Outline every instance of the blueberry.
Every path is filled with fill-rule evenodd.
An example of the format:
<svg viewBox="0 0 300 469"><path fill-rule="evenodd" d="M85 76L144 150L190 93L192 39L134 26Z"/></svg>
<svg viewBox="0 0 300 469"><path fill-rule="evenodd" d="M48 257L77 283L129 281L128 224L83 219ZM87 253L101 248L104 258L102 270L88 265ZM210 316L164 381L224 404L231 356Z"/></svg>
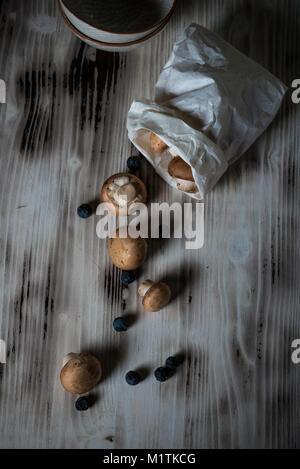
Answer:
<svg viewBox="0 0 300 469"><path fill-rule="evenodd" d="M140 157L135 156L131 156L127 161L127 166L129 170L130 171L135 172L139 170L141 166L141 161Z"/></svg>
<svg viewBox="0 0 300 469"><path fill-rule="evenodd" d="M122 332L127 330L128 326L128 322L126 318L122 317L117 317L113 322L113 328L118 332Z"/></svg>
<svg viewBox="0 0 300 469"><path fill-rule="evenodd" d="M77 208L77 213L79 217L84 218L88 218L92 213L92 209L90 205L86 204L83 204Z"/></svg>
<svg viewBox="0 0 300 469"><path fill-rule="evenodd" d="M79 397L75 403L76 410L80 411L84 411L88 410L89 406L89 400L87 396L81 396L83 397Z"/></svg>
<svg viewBox="0 0 300 469"><path fill-rule="evenodd" d="M130 371L126 374L125 378L126 382L130 385L136 385L141 381L141 377L139 373L135 371Z"/></svg>
<svg viewBox="0 0 300 469"><path fill-rule="evenodd" d="M121 280L123 284L128 286L131 283L135 281L136 277L134 272L132 271L127 271L123 270L121 276Z"/></svg>
<svg viewBox="0 0 300 469"><path fill-rule="evenodd" d="M157 380L158 381L163 382L167 380L172 376L173 372L173 370L167 367L160 367L155 370L154 375Z"/></svg>
<svg viewBox="0 0 300 469"><path fill-rule="evenodd" d="M166 361L166 366L174 370L175 369L182 363L182 359L180 357L176 357L173 356L169 357L168 357Z"/></svg>

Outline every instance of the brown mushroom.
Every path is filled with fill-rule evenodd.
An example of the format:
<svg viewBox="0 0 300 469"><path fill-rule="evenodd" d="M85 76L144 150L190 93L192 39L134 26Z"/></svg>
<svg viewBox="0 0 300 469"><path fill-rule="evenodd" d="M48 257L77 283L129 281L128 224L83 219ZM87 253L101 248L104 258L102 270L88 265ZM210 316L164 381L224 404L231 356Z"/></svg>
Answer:
<svg viewBox="0 0 300 469"><path fill-rule="evenodd" d="M185 162L180 156L175 156L170 162L168 167L168 171L171 177L177 180L177 185L178 189L184 192L191 193L197 193L198 189L194 179L190 165Z"/></svg>
<svg viewBox="0 0 300 469"><path fill-rule="evenodd" d="M155 134L156 133L151 132L150 137L150 145L153 151L161 153L168 148L168 145Z"/></svg>
<svg viewBox="0 0 300 469"><path fill-rule="evenodd" d="M106 203L110 211L114 212L116 215L120 215L128 213L133 213L135 203L146 203L147 199L147 191L143 182L135 175L128 173L118 173L107 179L104 184L101 191L101 198L104 203Z"/></svg>
<svg viewBox="0 0 300 469"><path fill-rule="evenodd" d="M101 378L102 372L101 364L97 358L91 354L87 353L70 353L63 359L63 366L60 375L61 385L69 392L76 394L82 394L88 392L98 384Z"/></svg>
<svg viewBox="0 0 300 469"><path fill-rule="evenodd" d="M109 255L113 263L119 268L123 270L134 270L141 266L145 260L147 252L147 243L145 239L141 237L135 238L131 238L126 228L125 227L125 233L126 237L123 237L123 232L120 237L120 229L118 229L113 237L109 238L108 245L108 249Z"/></svg>
<svg viewBox="0 0 300 469"><path fill-rule="evenodd" d="M155 312L160 310L166 306L170 302L171 298L171 291L168 285L162 282L155 283L150 280L145 280L140 286L138 290L139 295L143 298L142 302L143 306L147 311L151 312Z"/></svg>

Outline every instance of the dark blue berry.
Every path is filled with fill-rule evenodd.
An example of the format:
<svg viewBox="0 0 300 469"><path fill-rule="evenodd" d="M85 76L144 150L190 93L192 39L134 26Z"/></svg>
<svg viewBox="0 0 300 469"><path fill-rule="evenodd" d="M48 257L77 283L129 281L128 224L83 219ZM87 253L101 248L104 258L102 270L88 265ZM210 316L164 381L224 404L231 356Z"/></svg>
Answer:
<svg viewBox="0 0 300 469"><path fill-rule="evenodd" d="M137 385L141 380L141 376L138 372L134 371L130 371L126 374L125 378L126 382L130 385Z"/></svg>
<svg viewBox="0 0 300 469"><path fill-rule="evenodd" d="M92 213L92 209L90 205L86 204L83 204L77 208L77 213L79 217L84 218L88 218Z"/></svg>
<svg viewBox="0 0 300 469"><path fill-rule="evenodd" d="M80 411L84 411L88 410L89 406L89 400L87 396L81 396L83 397L79 397L75 403L76 410Z"/></svg>
<svg viewBox="0 0 300 469"><path fill-rule="evenodd" d="M136 156L131 156L127 161L127 166L129 170L130 171L135 172L139 170L141 166L141 161L140 157Z"/></svg>
<svg viewBox="0 0 300 469"><path fill-rule="evenodd" d="M128 322L126 318L122 317L117 317L113 322L113 328L118 332L122 332L127 330L128 328Z"/></svg>
<svg viewBox="0 0 300 469"><path fill-rule="evenodd" d="M154 373L155 377L159 382L163 382L167 380L172 376L173 372L173 370L167 367L160 367L156 369Z"/></svg>
<svg viewBox="0 0 300 469"><path fill-rule="evenodd" d="M172 357L168 357L166 361L166 366L174 370L175 369L181 364L182 360L178 357L170 356Z"/></svg>
<svg viewBox="0 0 300 469"><path fill-rule="evenodd" d="M121 276L121 280L123 284L127 286L131 283L135 281L136 277L134 272L132 271L127 271L123 270Z"/></svg>

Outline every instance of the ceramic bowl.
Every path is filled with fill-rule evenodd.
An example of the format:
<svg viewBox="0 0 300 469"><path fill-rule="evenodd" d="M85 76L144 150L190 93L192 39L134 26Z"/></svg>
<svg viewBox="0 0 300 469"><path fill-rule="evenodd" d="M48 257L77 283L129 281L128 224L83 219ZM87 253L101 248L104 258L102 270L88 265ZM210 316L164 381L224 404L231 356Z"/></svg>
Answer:
<svg viewBox="0 0 300 469"><path fill-rule="evenodd" d="M87 36L79 31L69 20L65 15L61 5L60 0L58 2L60 12L63 19L66 24L71 31L79 38L90 46L102 50L112 52L124 52L132 50L137 48L140 46L145 44L150 41L154 38L165 28L169 21L172 14L162 23L160 25L155 31L139 40L134 41L126 43L121 43L117 44L113 43L109 43L97 41Z"/></svg>
<svg viewBox="0 0 300 469"><path fill-rule="evenodd" d="M91 39L102 42L116 44L133 42L141 39L153 33L170 17L174 10L176 5L176 0L74 0L59 0L64 13L73 26L84 35Z"/></svg>

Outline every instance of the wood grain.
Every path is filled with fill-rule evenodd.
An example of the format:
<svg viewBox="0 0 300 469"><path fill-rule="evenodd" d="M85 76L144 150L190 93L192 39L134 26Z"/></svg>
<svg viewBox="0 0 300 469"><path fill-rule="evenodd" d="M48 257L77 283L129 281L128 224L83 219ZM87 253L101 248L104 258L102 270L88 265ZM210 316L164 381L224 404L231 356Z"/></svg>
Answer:
<svg viewBox="0 0 300 469"><path fill-rule="evenodd" d="M7 105L0 105L1 159L0 163L1 195L0 337L8 343L7 363L2 366L0 396L0 447L10 448L300 448L300 370L290 361L291 341L300 337L299 252L299 106L293 105L289 96L273 124L245 156L230 169L205 201L205 247L197 252L185 250L183 240L150 241L148 262L140 269L140 278L167 279L177 296L164 312L151 314L143 312L137 294L137 283L122 289L119 272L109 262L105 243L96 237L97 216L82 221L76 215L76 207L83 202L97 201L102 183L107 177L126 168L126 160L132 151L126 132L126 114L133 99L153 97L155 82L172 48L172 44L186 26L195 21L218 32L239 49L272 71L288 85L299 76L299 40L300 4L295 0L202 0L181 0L169 26L154 42L127 54L111 54L93 50L73 37L60 18L54 0L1 1L0 33L0 77L7 82ZM104 367L104 379L95 391L96 405L85 414L74 411L74 398L63 391L58 379L62 358L69 351L89 350L99 355ZM152 201L189 201L167 186L145 162L141 172ZM181 351L186 355L185 362L169 382L162 385L154 381L153 372L169 355ZM113 318L122 314L132 314L136 321L126 334L117 334L112 328ZM142 367L149 374L140 385L132 389L124 381L125 371Z"/></svg>

